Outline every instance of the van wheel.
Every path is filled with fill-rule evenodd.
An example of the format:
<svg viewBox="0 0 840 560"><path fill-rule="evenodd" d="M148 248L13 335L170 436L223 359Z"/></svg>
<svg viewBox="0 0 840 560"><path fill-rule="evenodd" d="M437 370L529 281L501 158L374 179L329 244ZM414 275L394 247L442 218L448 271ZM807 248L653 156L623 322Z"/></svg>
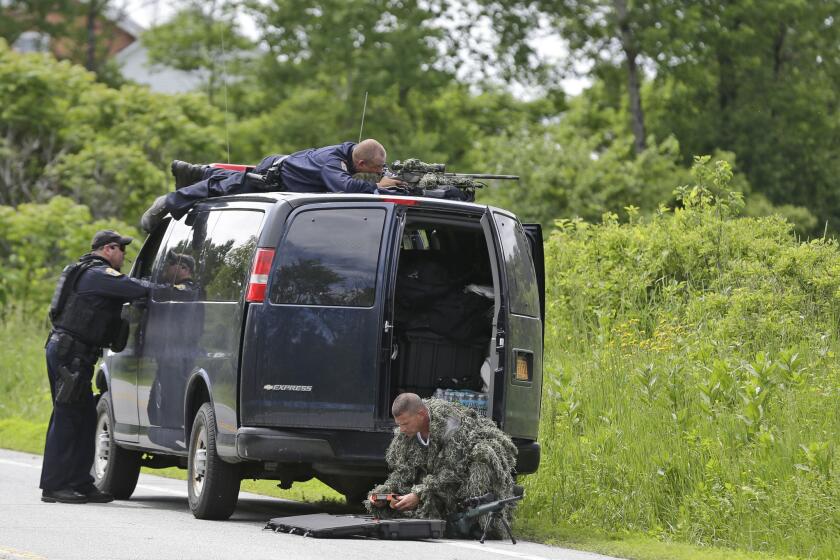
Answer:
<svg viewBox="0 0 840 560"><path fill-rule="evenodd" d="M114 423L111 405L110 393L104 392L98 400L96 408L97 418L95 436L95 452L92 473L96 487L103 492L110 493L117 499L128 500L133 493L139 477L141 462L141 453L121 448L115 444L113 430Z"/></svg>
<svg viewBox="0 0 840 560"><path fill-rule="evenodd" d="M236 507L240 485L239 470L236 465L227 463L218 456L216 449L216 424L214 412L211 403L204 403L196 414L191 433L188 462L188 497L190 508L196 518L222 520L229 518Z"/></svg>

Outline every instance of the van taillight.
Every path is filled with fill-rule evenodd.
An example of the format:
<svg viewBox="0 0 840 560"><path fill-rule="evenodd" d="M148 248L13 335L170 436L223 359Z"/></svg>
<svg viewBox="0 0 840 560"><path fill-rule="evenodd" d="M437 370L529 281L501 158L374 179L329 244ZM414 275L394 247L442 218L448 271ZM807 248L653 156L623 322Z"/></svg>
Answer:
<svg viewBox="0 0 840 560"><path fill-rule="evenodd" d="M256 254L249 281L246 297L246 302L256 303L260 303L264 301L268 278L272 263L275 253L275 249L258 248Z"/></svg>
<svg viewBox="0 0 840 560"><path fill-rule="evenodd" d="M394 198L387 198L383 198L383 201L394 203L400 205L413 206L418 205L418 201L410 199L396 197Z"/></svg>

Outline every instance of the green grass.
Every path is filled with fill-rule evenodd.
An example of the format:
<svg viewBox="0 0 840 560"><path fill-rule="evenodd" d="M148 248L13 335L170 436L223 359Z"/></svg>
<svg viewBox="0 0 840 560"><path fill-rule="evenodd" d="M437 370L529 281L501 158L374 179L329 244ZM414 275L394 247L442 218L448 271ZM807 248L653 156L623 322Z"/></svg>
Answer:
<svg viewBox="0 0 840 560"><path fill-rule="evenodd" d="M43 454L47 424L44 422L32 422L18 418L2 418L0 421L0 448L11 449L24 452L36 454Z"/></svg>
<svg viewBox="0 0 840 560"><path fill-rule="evenodd" d="M547 288L548 317L540 437L543 453L540 471L524 480L529 502L519 515L519 524L534 524L546 536L567 526L575 534L631 535L636 539L808 558L837 558L840 547L840 391L840 340L840 251L836 242L820 240L799 244L782 220L722 220L716 208L699 207L633 224L566 225L545 244L550 282Z"/></svg>
<svg viewBox="0 0 840 560"><path fill-rule="evenodd" d="M31 320L24 320L16 311L10 311L4 320L0 317L0 419L12 417L22 418L35 422L47 422L51 411L51 402L43 347L48 331L45 326Z"/></svg>
<svg viewBox="0 0 840 560"><path fill-rule="evenodd" d="M43 453L46 428L51 411L51 402L43 348L47 332L45 326L31 320L25 320L16 312L10 311L4 320L0 320L0 447L38 454Z"/></svg>

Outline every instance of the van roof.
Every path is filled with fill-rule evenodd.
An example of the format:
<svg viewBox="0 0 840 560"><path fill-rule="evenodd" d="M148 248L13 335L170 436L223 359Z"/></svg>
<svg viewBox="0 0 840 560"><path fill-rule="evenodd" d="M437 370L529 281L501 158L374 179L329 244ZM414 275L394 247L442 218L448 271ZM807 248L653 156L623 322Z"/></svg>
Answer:
<svg viewBox="0 0 840 560"><path fill-rule="evenodd" d="M222 201L255 200L276 202L287 201L293 204L306 201L375 201L380 202L385 201L422 206L459 207L473 211L486 209L489 205L477 203L427 197L375 194L318 193L267 192L245 194L227 195L201 201L202 202Z"/></svg>

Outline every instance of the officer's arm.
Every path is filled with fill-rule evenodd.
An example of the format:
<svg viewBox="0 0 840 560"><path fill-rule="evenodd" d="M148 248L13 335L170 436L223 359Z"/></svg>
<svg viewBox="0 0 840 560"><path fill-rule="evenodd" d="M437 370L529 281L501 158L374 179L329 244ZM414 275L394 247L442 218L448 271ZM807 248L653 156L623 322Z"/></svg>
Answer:
<svg viewBox="0 0 840 560"><path fill-rule="evenodd" d="M80 294L91 293L105 297L129 301L145 297L149 294L152 284L147 281L131 278L110 268L95 268L87 271L79 281L78 290Z"/></svg>
<svg viewBox="0 0 840 560"><path fill-rule="evenodd" d="M334 192L357 193L366 193L371 194L377 192L376 185L370 182L353 178L341 165L343 161L339 156L331 156L321 170L321 176L328 190Z"/></svg>

